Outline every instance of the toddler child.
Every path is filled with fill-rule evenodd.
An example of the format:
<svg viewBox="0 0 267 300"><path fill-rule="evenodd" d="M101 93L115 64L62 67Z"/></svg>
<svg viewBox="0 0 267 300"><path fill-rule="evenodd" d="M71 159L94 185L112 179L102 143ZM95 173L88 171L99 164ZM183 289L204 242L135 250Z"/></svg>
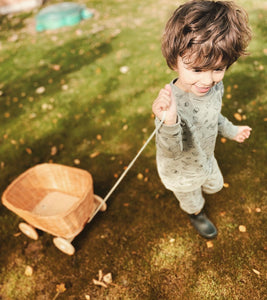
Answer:
<svg viewBox="0 0 267 300"><path fill-rule="evenodd" d="M157 126L163 117L164 110L166 113L164 123L158 131L156 137L156 143L157 153L156 158L159 175L165 187L173 192L180 204L181 209L187 213L192 224L201 236L210 239L216 237L217 229L208 218L203 210L205 201L202 192L209 194L217 193L223 186L223 177L214 156L215 143L218 133L227 138L241 143L250 136L251 127L245 126L235 126L225 117L221 114L222 98L224 91L222 80L227 69L241 56L246 54L245 50L251 38L251 33L246 12L232 2L224 1L194 0L186 3L177 8L166 25L162 40L162 52L170 68L178 73L178 77L160 91L152 106L152 110L156 117L155 121Z"/></svg>

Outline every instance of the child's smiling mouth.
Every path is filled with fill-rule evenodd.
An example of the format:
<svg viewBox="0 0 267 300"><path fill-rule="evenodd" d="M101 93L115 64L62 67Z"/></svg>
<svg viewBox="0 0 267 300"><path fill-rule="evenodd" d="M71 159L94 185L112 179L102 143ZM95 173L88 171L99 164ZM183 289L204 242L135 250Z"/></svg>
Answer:
<svg viewBox="0 0 267 300"><path fill-rule="evenodd" d="M198 93L203 94L207 93L211 88L213 86L202 86L194 85Z"/></svg>

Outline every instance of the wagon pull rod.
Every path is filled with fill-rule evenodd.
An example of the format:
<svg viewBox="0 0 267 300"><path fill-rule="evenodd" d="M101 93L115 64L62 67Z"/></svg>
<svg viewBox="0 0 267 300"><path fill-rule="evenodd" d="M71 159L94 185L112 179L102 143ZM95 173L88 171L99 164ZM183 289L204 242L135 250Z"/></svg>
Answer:
<svg viewBox="0 0 267 300"><path fill-rule="evenodd" d="M154 130L153 132L142 147L141 148L137 154L130 163L125 170L118 179L114 185L110 190L103 200L101 204L95 211L91 217L90 220L94 217L101 208L106 202L111 195L123 179L134 164L135 162L148 144L162 125L165 120L166 114L166 110L165 112L164 110L162 119L159 124Z"/></svg>

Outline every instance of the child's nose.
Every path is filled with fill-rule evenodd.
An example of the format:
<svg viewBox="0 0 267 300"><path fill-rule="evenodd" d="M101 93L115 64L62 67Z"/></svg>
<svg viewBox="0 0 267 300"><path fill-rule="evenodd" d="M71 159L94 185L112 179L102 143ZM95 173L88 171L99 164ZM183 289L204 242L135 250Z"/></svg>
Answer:
<svg viewBox="0 0 267 300"><path fill-rule="evenodd" d="M205 71L207 72L203 72L202 83L202 84L207 85L207 86L212 84L213 82L213 75L212 71Z"/></svg>

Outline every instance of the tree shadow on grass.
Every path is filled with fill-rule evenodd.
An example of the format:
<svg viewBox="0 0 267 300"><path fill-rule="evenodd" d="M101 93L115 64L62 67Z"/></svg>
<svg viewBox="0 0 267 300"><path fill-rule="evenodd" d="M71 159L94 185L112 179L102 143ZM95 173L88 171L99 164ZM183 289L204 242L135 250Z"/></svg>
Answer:
<svg viewBox="0 0 267 300"><path fill-rule="evenodd" d="M112 51L112 47L110 41L104 41L100 43L91 51L83 51L82 54L78 54L80 49L85 49L89 41L85 38L75 40L47 52L43 56L45 60L49 59L49 63L27 71L27 67L24 71L27 74L18 74L18 77L13 80L8 82L2 89L3 95L0 99L3 105L7 102L12 102L13 99L24 93L25 93L27 97L21 98L19 103L27 107L31 107L31 103L28 102L31 97L35 103L42 99L42 95L36 94L36 89L41 86L45 87L45 96L51 95L51 96L62 89L62 82L67 85L68 81L68 75L77 71L84 67L94 63L98 58L108 54ZM18 107L17 103L13 103L8 106L8 110L13 118L7 119L0 118L0 123L3 122L6 124L21 113L22 109ZM59 66L57 70L52 69L54 65Z"/></svg>

